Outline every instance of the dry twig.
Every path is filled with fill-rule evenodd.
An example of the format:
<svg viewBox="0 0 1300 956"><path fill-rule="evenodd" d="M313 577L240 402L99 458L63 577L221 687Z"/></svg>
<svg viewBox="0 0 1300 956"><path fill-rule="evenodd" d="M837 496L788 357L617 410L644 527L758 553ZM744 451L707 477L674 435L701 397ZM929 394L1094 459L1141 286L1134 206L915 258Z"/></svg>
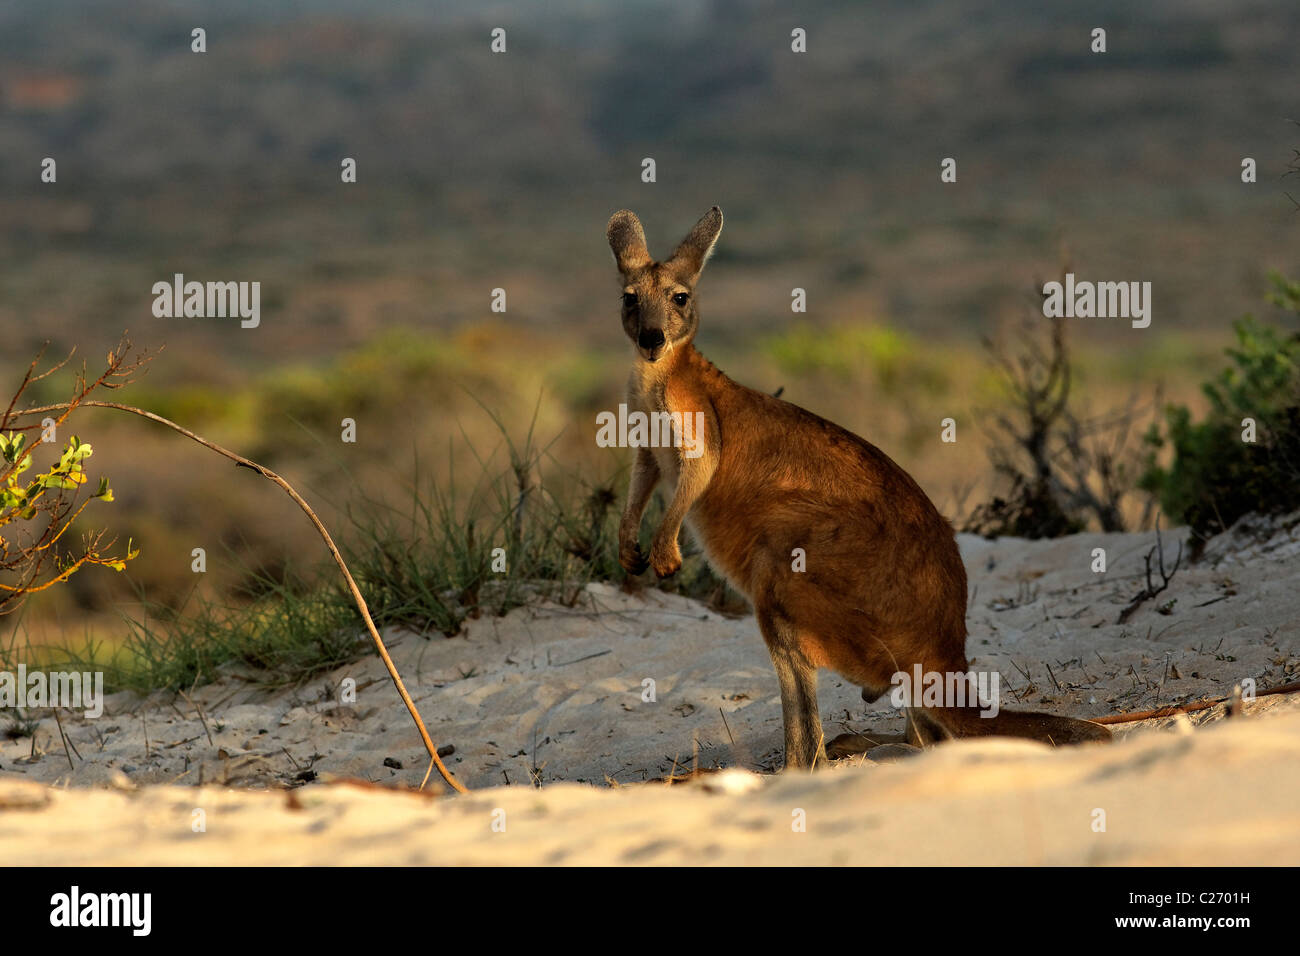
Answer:
<svg viewBox="0 0 1300 956"><path fill-rule="evenodd" d="M1141 604L1166 590L1181 564L1182 543L1179 542L1177 554L1173 568L1166 573L1163 557L1163 545L1157 517L1156 530L1157 544L1144 556L1146 585L1144 589L1132 599L1119 615L1117 623L1124 624ZM1158 556L1158 569L1162 582L1159 586L1154 585L1152 578L1152 556Z"/></svg>

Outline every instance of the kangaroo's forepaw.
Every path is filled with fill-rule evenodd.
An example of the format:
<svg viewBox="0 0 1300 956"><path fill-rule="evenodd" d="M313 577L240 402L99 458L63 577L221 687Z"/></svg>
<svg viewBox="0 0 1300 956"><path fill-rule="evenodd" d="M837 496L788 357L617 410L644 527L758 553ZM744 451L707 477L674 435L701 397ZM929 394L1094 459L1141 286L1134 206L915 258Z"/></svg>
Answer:
<svg viewBox="0 0 1300 956"><path fill-rule="evenodd" d="M682 557L679 549L675 543L670 547L666 546L657 546L651 549L650 563L657 577L662 579L670 577L680 570L682 563Z"/></svg>
<svg viewBox="0 0 1300 956"><path fill-rule="evenodd" d="M649 562L636 543L620 545L619 561L624 570L632 575L638 575L646 571L649 566Z"/></svg>

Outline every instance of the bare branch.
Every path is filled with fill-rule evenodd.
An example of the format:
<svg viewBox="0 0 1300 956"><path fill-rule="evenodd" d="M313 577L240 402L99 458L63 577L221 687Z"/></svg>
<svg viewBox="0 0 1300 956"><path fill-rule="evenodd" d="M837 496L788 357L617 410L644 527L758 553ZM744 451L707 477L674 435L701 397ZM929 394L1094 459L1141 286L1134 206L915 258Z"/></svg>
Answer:
<svg viewBox="0 0 1300 956"><path fill-rule="evenodd" d="M1182 550L1182 541L1179 542L1176 559L1173 568L1166 573L1163 544L1157 517L1156 532L1157 543L1144 557L1146 586L1130 602L1120 613L1117 623L1124 624L1142 604L1166 590L1181 565ZM1152 557L1158 557L1158 572L1162 581L1158 586L1154 584L1152 577Z"/></svg>

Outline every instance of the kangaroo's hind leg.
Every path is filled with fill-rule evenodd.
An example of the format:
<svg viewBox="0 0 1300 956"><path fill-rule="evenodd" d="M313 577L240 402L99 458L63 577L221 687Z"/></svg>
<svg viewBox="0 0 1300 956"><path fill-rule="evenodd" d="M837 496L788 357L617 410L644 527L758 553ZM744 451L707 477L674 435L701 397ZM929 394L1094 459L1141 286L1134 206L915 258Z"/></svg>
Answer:
<svg viewBox="0 0 1300 956"><path fill-rule="evenodd" d="M758 610L757 616L761 631L769 650L780 686L784 730L785 768L811 768L818 762L826 761L817 697L817 669L799 649L796 632L791 624L770 611Z"/></svg>

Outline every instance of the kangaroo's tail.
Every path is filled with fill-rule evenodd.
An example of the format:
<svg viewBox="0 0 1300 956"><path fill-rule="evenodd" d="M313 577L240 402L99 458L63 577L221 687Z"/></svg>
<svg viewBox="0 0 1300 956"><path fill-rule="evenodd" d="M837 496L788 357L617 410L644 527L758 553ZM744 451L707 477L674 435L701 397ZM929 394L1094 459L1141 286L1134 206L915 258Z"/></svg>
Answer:
<svg viewBox="0 0 1300 956"><path fill-rule="evenodd" d="M1055 745L1091 742L1109 742L1113 737L1107 727L1084 720L1041 713L1003 710L992 716L982 716L979 709L972 707L932 707L911 710L915 724L930 725L929 729L938 731L937 738L997 735L1037 740Z"/></svg>

